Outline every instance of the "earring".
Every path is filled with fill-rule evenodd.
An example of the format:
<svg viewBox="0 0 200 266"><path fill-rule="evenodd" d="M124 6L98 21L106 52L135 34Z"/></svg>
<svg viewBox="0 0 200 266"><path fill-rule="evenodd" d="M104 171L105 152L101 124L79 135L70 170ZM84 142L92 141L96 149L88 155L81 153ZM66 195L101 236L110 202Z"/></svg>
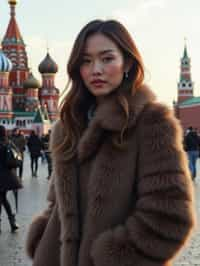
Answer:
<svg viewBox="0 0 200 266"><path fill-rule="evenodd" d="M125 71L125 78L128 78L128 72Z"/></svg>

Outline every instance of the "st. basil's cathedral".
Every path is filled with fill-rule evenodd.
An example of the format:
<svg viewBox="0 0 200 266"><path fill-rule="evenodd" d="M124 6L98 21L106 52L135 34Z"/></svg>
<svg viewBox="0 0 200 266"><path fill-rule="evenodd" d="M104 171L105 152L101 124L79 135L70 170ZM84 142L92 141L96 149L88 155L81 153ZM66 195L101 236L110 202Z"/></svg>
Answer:
<svg viewBox="0 0 200 266"><path fill-rule="evenodd" d="M0 49L0 124L5 126L9 130L18 127L23 130L24 134L29 134L31 130L35 130L38 134L46 133L58 116L58 109L59 91L55 86L54 82L58 67L47 51L45 59L40 64L38 69L42 77L42 84L40 85L39 81L35 78L28 65L28 58L26 50L26 46L24 42L17 23L15 12L17 0L9 0L8 2L10 6L10 19L6 33L2 41Z"/></svg>

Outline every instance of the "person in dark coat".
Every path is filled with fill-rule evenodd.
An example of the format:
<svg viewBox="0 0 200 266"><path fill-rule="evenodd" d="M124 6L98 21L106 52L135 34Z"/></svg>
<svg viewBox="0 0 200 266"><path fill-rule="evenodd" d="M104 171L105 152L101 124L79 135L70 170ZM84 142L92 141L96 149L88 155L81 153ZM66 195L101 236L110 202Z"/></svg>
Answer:
<svg viewBox="0 0 200 266"><path fill-rule="evenodd" d="M41 155L42 148L42 143L39 137L35 132L36 131L32 131L29 138L28 139L27 144L30 154L31 163L31 167L32 177L37 177L38 165L38 160Z"/></svg>
<svg viewBox="0 0 200 266"><path fill-rule="evenodd" d="M48 167L48 174L47 179L51 179L50 178L52 171L52 164L51 153L49 147L49 143L51 131L50 129L47 134L42 137L43 150L44 152Z"/></svg>
<svg viewBox="0 0 200 266"><path fill-rule="evenodd" d="M192 128L194 127L189 127L188 129L188 133L186 134L184 142L185 144L185 148L187 152L189 162L189 166L191 173L193 181L196 177L197 170L196 168L196 164L199 154L199 138L196 131Z"/></svg>
<svg viewBox="0 0 200 266"><path fill-rule="evenodd" d="M22 186L16 175L16 165L11 165L7 157L7 147L8 143L11 145L15 145L8 141L7 134L5 127L4 127L0 125L0 215L1 217L2 206L4 207L7 214L11 229L11 232L14 233L19 227L19 226L16 222L15 216L13 212L10 204L7 198L7 192L10 190L16 190L20 188L22 188ZM0 226L0 230L1 232L1 228Z"/></svg>
<svg viewBox="0 0 200 266"><path fill-rule="evenodd" d="M20 152L22 157L22 162L20 166L19 167L19 176L22 180L23 170L24 153L26 145L26 140L23 133L19 128L15 128L12 133L11 138L12 142L13 142Z"/></svg>

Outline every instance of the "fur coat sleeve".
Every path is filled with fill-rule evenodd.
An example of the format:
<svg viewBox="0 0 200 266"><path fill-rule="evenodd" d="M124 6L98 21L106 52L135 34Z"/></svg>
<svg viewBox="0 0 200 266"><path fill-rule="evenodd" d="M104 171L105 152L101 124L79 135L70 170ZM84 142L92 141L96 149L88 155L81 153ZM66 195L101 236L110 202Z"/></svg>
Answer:
<svg viewBox="0 0 200 266"><path fill-rule="evenodd" d="M137 125L139 149L138 168L137 200L133 212L126 220L124 224L119 225L104 232L99 235L92 245L91 254L95 266L125 266L132 265L133 261L135 266L166 266L185 242L190 233L195 221L191 178L189 172L187 159L182 147L182 132L178 122L168 108L160 104L149 104L144 110Z"/></svg>
<svg viewBox="0 0 200 266"><path fill-rule="evenodd" d="M55 196L54 179L53 174L52 174L47 197L49 204L46 210L45 210L39 215L34 218L30 226L29 225L29 230L27 235L26 244L26 251L29 257L32 258L33 258L37 247L42 237L49 220L50 217L54 206L55 204Z"/></svg>

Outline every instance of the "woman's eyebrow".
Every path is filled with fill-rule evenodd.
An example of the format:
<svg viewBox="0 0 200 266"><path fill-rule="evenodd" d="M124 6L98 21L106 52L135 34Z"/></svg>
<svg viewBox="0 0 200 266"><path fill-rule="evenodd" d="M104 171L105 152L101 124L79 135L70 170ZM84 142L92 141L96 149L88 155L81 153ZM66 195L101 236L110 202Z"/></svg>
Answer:
<svg viewBox="0 0 200 266"><path fill-rule="evenodd" d="M108 49L106 50L100 51L99 54L102 55L106 54L107 53L114 52L114 50L112 49ZM84 51L83 56L91 56L92 54L85 52Z"/></svg>

